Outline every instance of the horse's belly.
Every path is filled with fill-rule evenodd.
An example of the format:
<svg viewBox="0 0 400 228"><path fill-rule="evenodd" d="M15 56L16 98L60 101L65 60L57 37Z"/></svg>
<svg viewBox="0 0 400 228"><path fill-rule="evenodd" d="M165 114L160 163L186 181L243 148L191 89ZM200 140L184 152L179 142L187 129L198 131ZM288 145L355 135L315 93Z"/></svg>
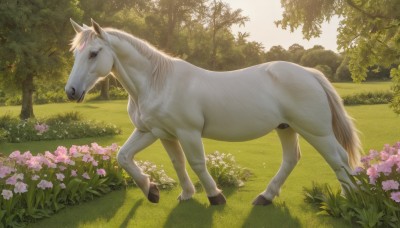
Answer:
<svg viewBox="0 0 400 228"><path fill-rule="evenodd" d="M267 134L274 129L279 125L279 121L275 118L271 118L259 119L252 119L237 121L230 121L225 118L225 119L218 122L210 121L205 123L202 134L203 138L208 138L216 140L227 141L245 141L250 140L261 137Z"/></svg>

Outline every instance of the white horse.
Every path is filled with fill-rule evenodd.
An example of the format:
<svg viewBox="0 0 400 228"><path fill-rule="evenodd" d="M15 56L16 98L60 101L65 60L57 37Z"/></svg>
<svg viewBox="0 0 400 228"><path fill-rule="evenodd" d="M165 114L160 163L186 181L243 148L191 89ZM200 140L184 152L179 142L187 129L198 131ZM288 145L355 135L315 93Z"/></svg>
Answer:
<svg viewBox="0 0 400 228"><path fill-rule="evenodd" d="M182 60L170 57L140 39L119 30L108 28L104 29L92 20L92 27L81 26L71 20L73 27L77 34L73 40L71 50L74 51L75 61L65 89L69 99L82 102L86 93L93 87L95 83L112 72L129 94L128 113L136 129L121 148L117 156L118 162L131 176L150 201L157 204L159 197L159 192L157 188L133 161L135 155L159 139L170 157L179 179L182 190L179 200L188 200L194 195L195 189L187 173L185 166L185 157L200 180L212 205L225 204L225 198L206 168L202 137L226 141L242 141L254 139L265 135L275 129L281 141L283 152L283 161L279 170L266 189L253 201L253 205L267 205L279 194L280 188L300 158L298 134L302 135L310 144L314 146L328 163L342 183L349 180L345 172L356 166L359 160L360 141L351 119L347 114L338 95L325 77L318 71L287 62L270 62L235 71L223 72L215 72L202 69Z"/></svg>

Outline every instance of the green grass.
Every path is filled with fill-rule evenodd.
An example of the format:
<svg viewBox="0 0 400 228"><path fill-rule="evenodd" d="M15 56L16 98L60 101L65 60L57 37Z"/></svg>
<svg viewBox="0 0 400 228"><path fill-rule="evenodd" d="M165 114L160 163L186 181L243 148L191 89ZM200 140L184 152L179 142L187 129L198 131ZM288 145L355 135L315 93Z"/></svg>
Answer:
<svg viewBox="0 0 400 228"><path fill-rule="evenodd" d="M302 187L311 187L313 181L339 186L334 174L319 154L307 143L301 138L302 159L282 187L281 197L276 198L272 206L262 207L252 207L251 202L267 185L279 168L282 156L279 139L273 131L272 133L259 139L241 143L233 143L210 140L204 140L206 152L210 153L216 150L233 154L240 165L250 168L255 175L240 190L224 189L227 200L227 205L210 207L204 191L197 193L191 201L179 203L176 199L180 192L179 187L169 191L162 191L160 203L155 205L148 202L139 189L131 187L114 192L90 202L64 209L51 217L29 225L29 227L352 227L342 220L324 216L317 216L314 208L303 201ZM41 105L35 106L35 115L44 116L75 110L84 114L88 118L113 123L123 129L123 134L114 137L90 138L75 140L36 142L20 144L0 144L0 152L7 154L18 149L22 151L29 150L35 153L47 150L53 150L59 145L69 146L73 144L80 145L96 141L101 145L108 145L114 142L122 145L133 129L126 111L126 101L113 101L109 102L92 102L81 104L72 103ZM400 140L400 118L391 111L387 105L345 107L356 120L356 124L361 132L361 137L365 151L372 148L379 149L386 143L393 143ZM138 154L137 159L142 160L149 160L164 167L168 175L178 180L166 153L158 142ZM16 115L21 107L0 107L0 113L9 112ZM189 174L195 183L198 179L188 167Z"/></svg>
<svg viewBox="0 0 400 228"><path fill-rule="evenodd" d="M333 83L334 86L340 95L343 96L349 95L357 93L374 92L379 92L386 91L390 90L390 88L392 84L391 82L364 82L359 84L355 83L344 82L342 83Z"/></svg>

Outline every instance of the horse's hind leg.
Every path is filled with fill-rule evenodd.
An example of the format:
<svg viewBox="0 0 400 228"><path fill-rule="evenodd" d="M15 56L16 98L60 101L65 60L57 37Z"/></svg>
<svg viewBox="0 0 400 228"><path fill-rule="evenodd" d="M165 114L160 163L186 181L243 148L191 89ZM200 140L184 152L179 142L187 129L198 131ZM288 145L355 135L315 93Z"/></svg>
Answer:
<svg viewBox="0 0 400 228"><path fill-rule="evenodd" d="M253 201L253 205L266 205L270 204L275 196L279 195L280 189L283 184L297 163L300 158L300 150L298 140L298 136L296 132L291 128L290 127L283 129L276 129L281 142L283 151L283 160L280 169L268 185L267 189L263 192Z"/></svg>
<svg viewBox="0 0 400 228"><path fill-rule="evenodd" d="M306 133L301 133L302 136L318 151L331 167L335 173L337 178L341 183L343 188L344 187L343 183L352 184L346 172L346 169L349 173L351 170L348 163L348 157L347 153L343 147L341 146L332 132L332 133L325 136L316 136L312 134Z"/></svg>
<svg viewBox="0 0 400 228"><path fill-rule="evenodd" d="M182 192L178 198L181 201L191 199L195 191L194 187L189 177L185 167L185 156L179 143L177 140L161 140L161 141L169 156L172 162L177 174L182 188Z"/></svg>

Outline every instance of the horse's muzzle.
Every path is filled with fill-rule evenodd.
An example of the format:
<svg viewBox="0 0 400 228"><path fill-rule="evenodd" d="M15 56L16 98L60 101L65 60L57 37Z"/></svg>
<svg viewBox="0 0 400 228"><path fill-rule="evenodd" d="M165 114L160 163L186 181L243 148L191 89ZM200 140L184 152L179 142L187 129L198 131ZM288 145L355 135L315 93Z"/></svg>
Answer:
<svg viewBox="0 0 400 228"><path fill-rule="evenodd" d="M71 88L66 88L65 91L69 100L71 101L75 101L75 99L78 103L82 102L85 96L85 91L84 91L81 93L77 93L75 88L73 87L69 87Z"/></svg>

